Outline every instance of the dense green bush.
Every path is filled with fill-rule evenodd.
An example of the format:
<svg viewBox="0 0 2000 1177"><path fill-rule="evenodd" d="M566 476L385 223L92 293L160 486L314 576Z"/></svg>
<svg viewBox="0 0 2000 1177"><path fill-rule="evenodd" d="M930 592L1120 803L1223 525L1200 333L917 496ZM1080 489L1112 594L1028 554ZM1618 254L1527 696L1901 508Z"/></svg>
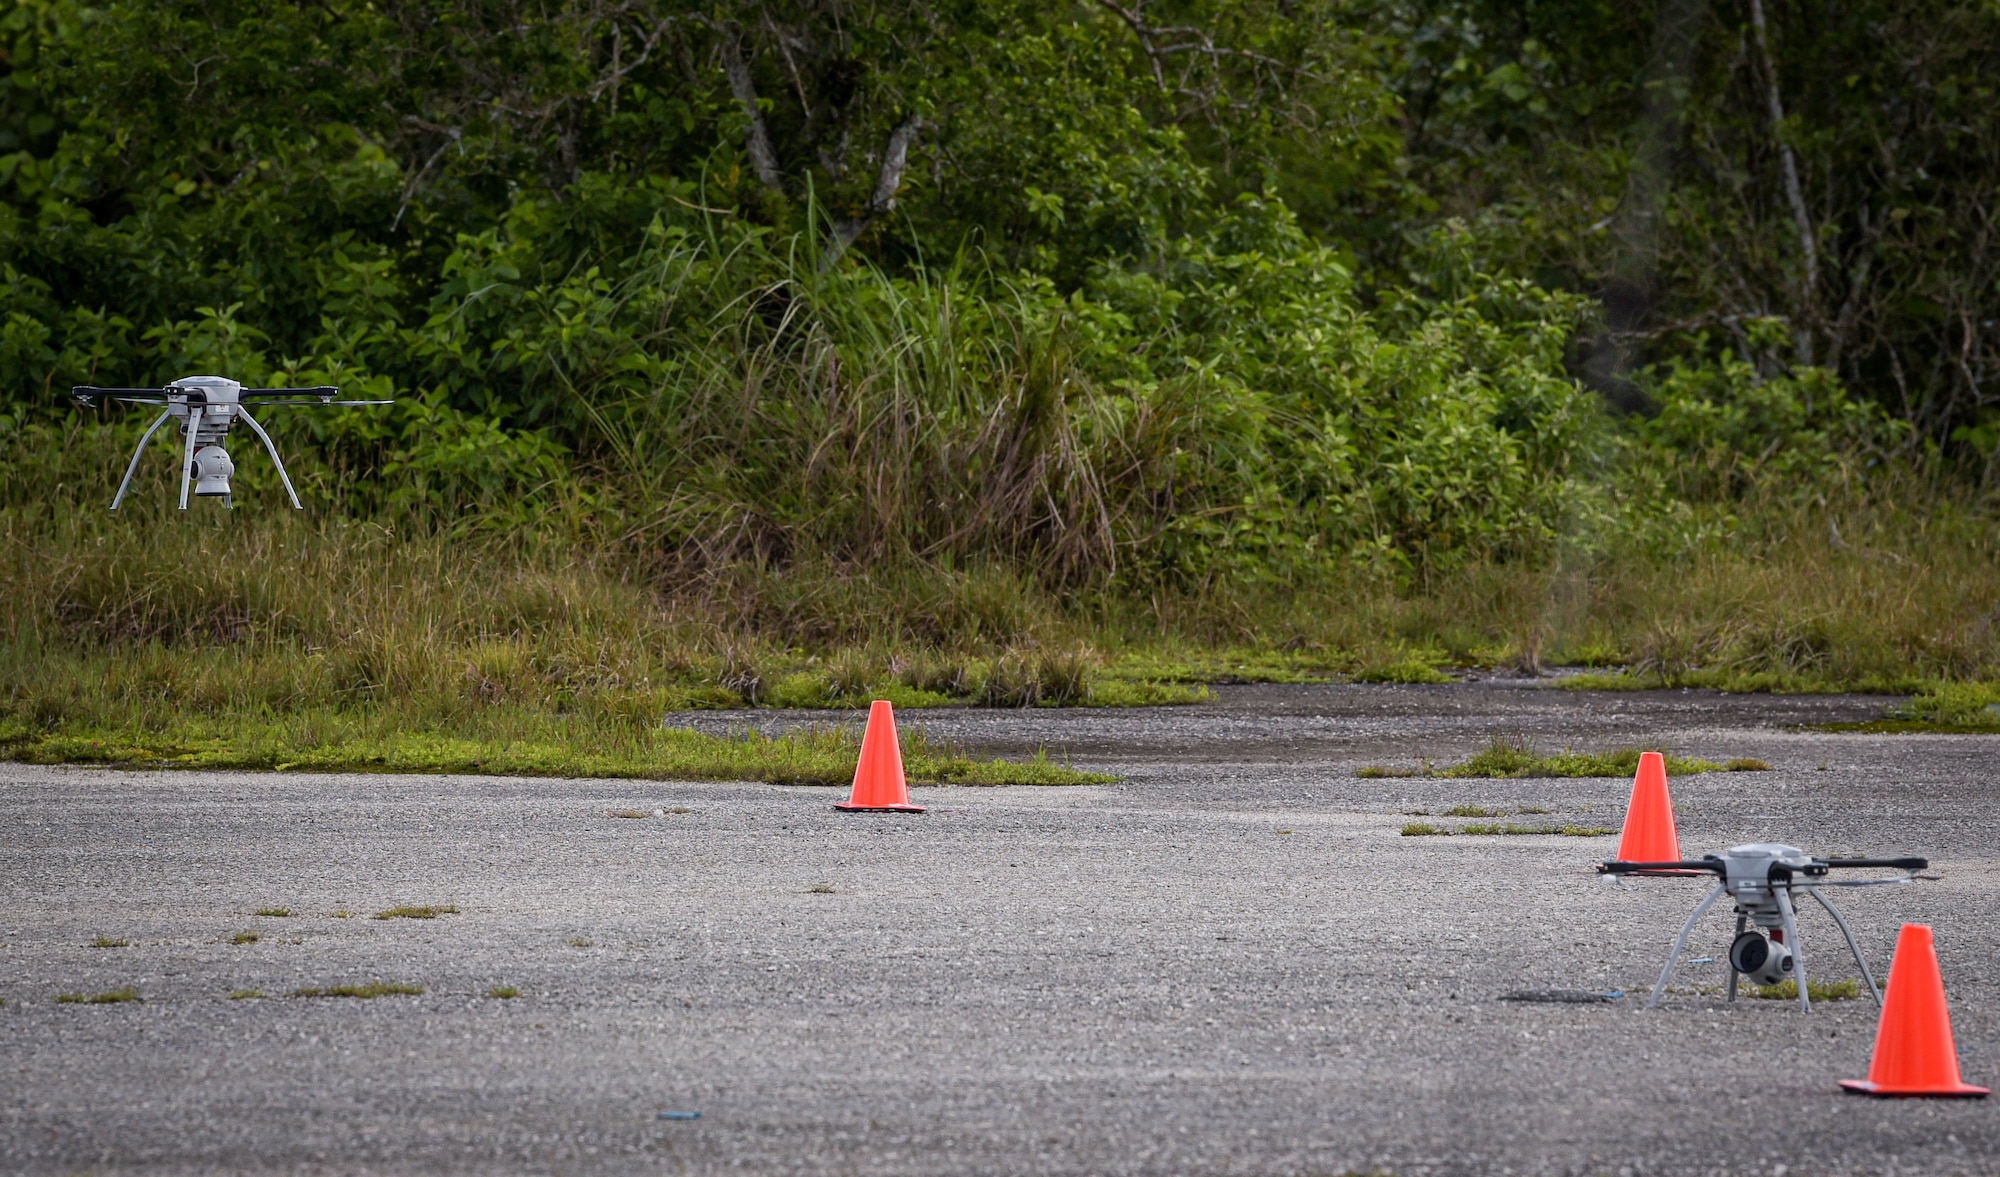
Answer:
<svg viewBox="0 0 2000 1177"><path fill-rule="evenodd" d="M1429 26L1397 5L1191 3L1178 39L1103 6L883 4L863 23L812 5L397 3L103 5L17 0L0 24L10 42L0 114L0 301L0 502L25 513L96 505L144 421L64 407L69 383L156 383L196 371L399 398L389 410L288 413L277 423L313 503L400 528L559 533L632 554L661 579L728 569L901 562L945 571L1000 564L1049 587L1155 591L1331 582L1352 571L1423 577L1478 560L1541 568L1562 549L1725 527L1745 497L1864 491L1871 464L1908 464L1926 451L1830 369L1780 361L1799 323L1732 316L1729 337L1682 332L1656 368L1623 374L1648 411L1618 419L1575 379L1579 335L1598 328L1593 302L1526 275L1518 223L1440 219L1397 155L1398 119L1478 131L1497 160L1555 134L1546 95L1563 47L1483 66L1474 5L1443 6ZM1450 110L1411 108L1411 84L1451 28ZM254 455L242 478L252 499L271 486Z"/></svg>

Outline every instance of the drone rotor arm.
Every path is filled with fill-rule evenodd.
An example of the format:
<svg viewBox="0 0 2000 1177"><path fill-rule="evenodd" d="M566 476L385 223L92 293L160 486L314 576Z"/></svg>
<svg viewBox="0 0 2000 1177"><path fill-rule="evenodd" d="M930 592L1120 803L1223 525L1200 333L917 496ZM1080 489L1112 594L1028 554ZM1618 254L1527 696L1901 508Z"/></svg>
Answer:
<svg viewBox="0 0 2000 1177"><path fill-rule="evenodd" d="M1598 863L1596 873L1614 875L1684 874L1690 872L1711 872L1721 876L1727 869L1719 859L1711 857L1698 860L1689 860L1658 862L1645 862L1609 861Z"/></svg>
<svg viewBox="0 0 2000 1177"><path fill-rule="evenodd" d="M360 406L392 404L394 398L378 399L337 399L340 391L337 386L316 386L303 388L263 389L244 389L238 395L238 403L284 406Z"/></svg>
<svg viewBox="0 0 2000 1177"><path fill-rule="evenodd" d="M1880 868L1916 871L1927 869L1930 865L1927 858L1919 857L1899 857L1897 858L1837 858L1820 860L1823 865L1830 868Z"/></svg>

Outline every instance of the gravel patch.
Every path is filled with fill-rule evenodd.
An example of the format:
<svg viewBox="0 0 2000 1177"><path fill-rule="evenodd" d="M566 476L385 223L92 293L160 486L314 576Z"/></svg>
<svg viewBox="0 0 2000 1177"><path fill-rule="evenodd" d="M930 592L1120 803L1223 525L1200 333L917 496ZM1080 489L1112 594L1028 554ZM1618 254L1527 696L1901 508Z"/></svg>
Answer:
<svg viewBox="0 0 2000 1177"><path fill-rule="evenodd" d="M1660 1011L1641 1002L1701 883L1658 878L1610 885L1590 873L1614 838L1399 836L1411 810L1545 808L1534 823L1617 826L1628 781L1356 779L1360 765L1460 759L1499 734L1558 751L1658 742L1685 756L1767 759L1774 771L1693 776L1672 782L1686 852L1778 839L1822 853L1928 854L1941 881L1845 893L1842 907L1880 976L1901 921L1934 925L1967 1080L2000 1080L2000 857L1995 850L1995 737L1823 735L1799 726L1879 715L1883 699L1569 692L1478 682L1436 687L1225 687L1212 705L1147 711L912 712L904 718L982 754L1046 749L1125 780L1084 788L916 788L922 817L836 814L837 790L778 786L447 777L147 772L0 766L0 1170L25 1173L192 1173L1407 1174L1990 1174L2000 1170L2000 1104L1860 1100L1834 1084L1866 1073L1876 1014L1870 1002L1722 1002L1728 915L1711 913ZM1808 910L1801 933L1815 979L1852 973L1831 922ZM828 717L762 713L694 717L702 724L778 726ZM139 1002L57 1005L56 995L130 989ZM344 1001L284 996L343 987L377 995ZM369 919L395 907L433 907L432 919Z"/></svg>

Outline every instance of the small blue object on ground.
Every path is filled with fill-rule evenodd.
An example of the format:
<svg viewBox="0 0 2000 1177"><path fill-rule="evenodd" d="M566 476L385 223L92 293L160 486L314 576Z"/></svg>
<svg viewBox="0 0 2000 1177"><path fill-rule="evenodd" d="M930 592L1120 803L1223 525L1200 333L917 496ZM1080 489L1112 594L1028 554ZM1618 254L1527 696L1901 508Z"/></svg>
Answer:
<svg viewBox="0 0 2000 1177"><path fill-rule="evenodd" d="M657 1113L657 1120L688 1121L700 1119L702 1113L698 1111L665 1111Z"/></svg>

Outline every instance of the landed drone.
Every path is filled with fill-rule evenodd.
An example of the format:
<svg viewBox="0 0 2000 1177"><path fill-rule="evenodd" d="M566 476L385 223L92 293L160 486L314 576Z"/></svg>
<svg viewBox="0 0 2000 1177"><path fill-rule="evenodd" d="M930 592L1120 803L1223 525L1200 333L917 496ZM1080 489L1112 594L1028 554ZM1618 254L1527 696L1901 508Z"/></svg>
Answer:
<svg viewBox="0 0 2000 1177"><path fill-rule="evenodd" d="M93 407L101 400L164 406L164 410L140 440L110 508L116 512L125 497L149 440L169 418L179 419L185 440L179 507L187 510L190 491L197 497L222 497L226 506L233 506L230 481L236 469L223 444L237 420L247 424L268 450L294 509L303 509L270 436L247 411L247 405L296 406L357 406L390 404L393 400L337 400L339 388L330 386L290 389L245 389L239 382L216 376L183 377L162 389L74 387L71 393L83 407Z"/></svg>
<svg viewBox="0 0 2000 1177"><path fill-rule="evenodd" d="M1719 881L1684 923L1646 1006L1656 1007L1697 921L1725 893L1736 901L1736 933L1728 955L1730 970L1728 1000L1736 1000L1739 975L1764 986L1793 979L1801 1011L1810 1009L1807 977L1797 934L1795 896L1801 892L1817 901L1837 924L1878 1006L1883 999L1859 947L1841 915L1820 892L1823 887L1847 887L1907 883L1929 866L1924 857L1814 859L1796 846L1755 842L1692 861L1650 862L1611 861L1599 864L1597 872L1613 876L1715 874ZM1832 869L1894 869L1906 872L1898 877L1833 881L1826 878Z"/></svg>

